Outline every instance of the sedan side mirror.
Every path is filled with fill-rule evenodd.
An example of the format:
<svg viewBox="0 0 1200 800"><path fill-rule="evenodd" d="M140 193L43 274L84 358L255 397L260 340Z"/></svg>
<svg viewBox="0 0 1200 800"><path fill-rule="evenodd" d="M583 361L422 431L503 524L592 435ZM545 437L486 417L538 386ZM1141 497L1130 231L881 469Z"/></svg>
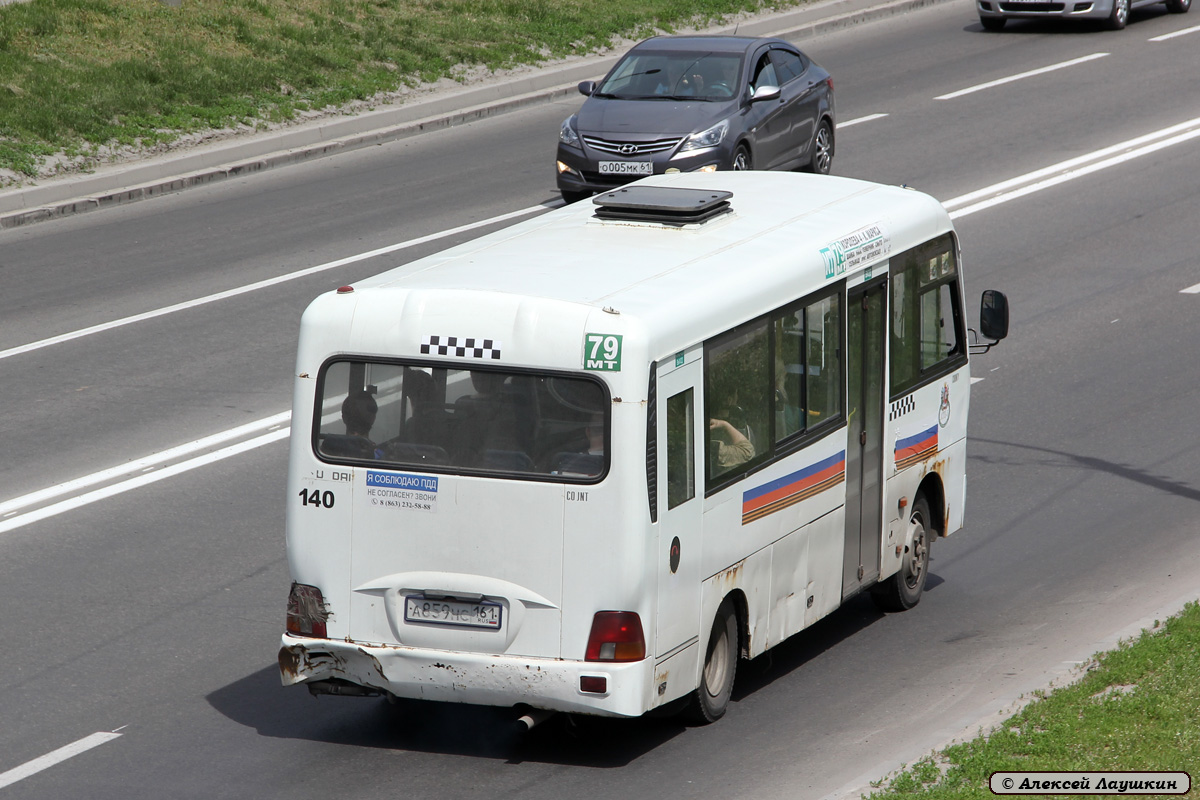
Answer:
<svg viewBox="0 0 1200 800"><path fill-rule="evenodd" d="M780 97L781 93L780 86L762 85L755 89L751 97L750 103L768 100L776 99Z"/></svg>
<svg viewBox="0 0 1200 800"><path fill-rule="evenodd" d="M578 85L578 90L582 95L590 97L596 89L596 82L591 80L580 81Z"/></svg>

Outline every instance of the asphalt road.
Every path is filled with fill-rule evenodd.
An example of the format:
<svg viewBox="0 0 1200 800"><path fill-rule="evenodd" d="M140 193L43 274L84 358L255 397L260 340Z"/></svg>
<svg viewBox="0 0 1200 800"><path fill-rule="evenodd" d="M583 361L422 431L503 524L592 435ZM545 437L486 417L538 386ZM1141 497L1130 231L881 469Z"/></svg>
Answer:
<svg viewBox="0 0 1200 800"><path fill-rule="evenodd" d="M288 584L282 537L286 443L269 429L288 408L298 315L314 295L489 230L488 225L30 351L16 348L556 201L551 165L558 124L579 102L566 100L477 123L123 207L0 231L0 436L0 597L7 662L0 705L0 798L511 797L821 798L847 795L953 737L968 735L1018 698L1068 671L1116 634L1200 594L1200 429L1193 423L1200 319L1200 241L1200 140L1157 133L1200 118L1200 33L1149 41L1200 23L1196 16L1141 12L1123 33L1012 23L1004 34L984 34L966 3L937 7L800 44L835 76L840 123L834 173L918 187L947 202L958 217L969 296L991 287L1009 293L1014 333L1000 348L974 360L967 526L934 546L929 592L913 612L883 617L861 599L742 669L728 717L703 729L655 719L573 727L556 720L517 738L502 711L310 696L279 687L275 658ZM30 494L260 420L245 434L33 503ZM1050 186L1024 180L1024 196L994 192L991 206L974 208L962 196L1147 135L1150 139L1054 172ZM275 440L227 458L190 462L233 442ZM944 99L965 89L1090 56L1090 60ZM54 765L25 776L39 759L75 743ZM113 495L90 503L87 493L108 486Z"/></svg>

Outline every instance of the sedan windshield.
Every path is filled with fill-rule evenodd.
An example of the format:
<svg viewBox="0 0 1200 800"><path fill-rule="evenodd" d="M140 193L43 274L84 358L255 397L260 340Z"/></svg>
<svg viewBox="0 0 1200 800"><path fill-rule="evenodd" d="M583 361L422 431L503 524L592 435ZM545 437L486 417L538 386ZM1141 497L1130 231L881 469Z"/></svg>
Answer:
<svg viewBox="0 0 1200 800"><path fill-rule="evenodd" d="M652 100L659 99L719 101L733 97L737 92L741 61L740 54L716 53L697 51L686 52L668 51L634 51L625 57L602 84L596 90L592 95L620 99Z"/></svg>

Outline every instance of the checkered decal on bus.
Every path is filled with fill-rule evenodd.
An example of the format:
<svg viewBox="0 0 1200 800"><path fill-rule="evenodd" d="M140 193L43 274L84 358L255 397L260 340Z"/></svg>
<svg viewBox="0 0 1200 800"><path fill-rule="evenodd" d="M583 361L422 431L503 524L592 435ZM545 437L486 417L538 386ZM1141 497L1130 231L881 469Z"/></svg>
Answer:
<svg viewBox="0 0 1200 800"><path fill-rule="evenodd" d="M915 411L915 400L912 394L890 404L890 410L889 421L893 421L910 412Z"/></svg>
<svg viewBox="0 0 1200 800"><path fill-rule="evenodd" d="M421 354L492 360L499 360L501 356L501 347L500 342L490 339L464 338L451 336L447 337L434 335L425 337L420 349Z"/></svg>

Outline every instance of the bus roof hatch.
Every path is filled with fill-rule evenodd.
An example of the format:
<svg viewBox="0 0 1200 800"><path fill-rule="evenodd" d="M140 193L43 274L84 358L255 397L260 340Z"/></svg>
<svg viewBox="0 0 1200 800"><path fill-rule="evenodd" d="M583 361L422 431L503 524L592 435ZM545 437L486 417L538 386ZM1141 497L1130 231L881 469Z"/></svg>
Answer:
<svg viewBox="0 0 1200 800"><path fill-rule="evenodd" d="M731 211L729 200L733 192L727 191L655 186L630 186L607 192L592 199L597 208L594 214L598 219L663 223L670 225L681 225L702 223Z"/></svg>

